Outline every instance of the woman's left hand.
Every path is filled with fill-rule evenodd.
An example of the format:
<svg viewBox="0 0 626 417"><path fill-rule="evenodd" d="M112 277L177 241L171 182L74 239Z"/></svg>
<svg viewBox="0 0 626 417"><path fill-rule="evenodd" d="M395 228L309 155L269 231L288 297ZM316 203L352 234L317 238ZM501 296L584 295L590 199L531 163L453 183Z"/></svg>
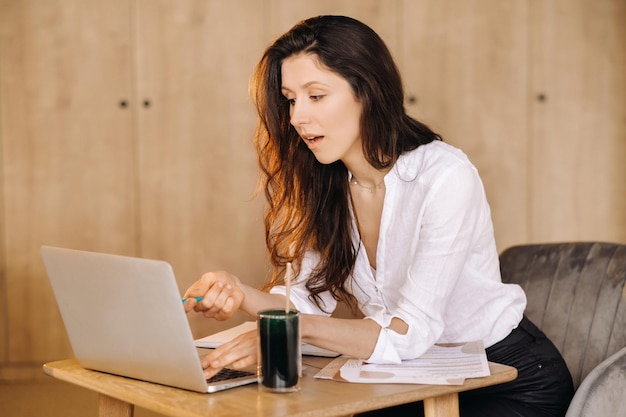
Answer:
<svg viewBox="0 0 626 417"><path fill-rule="evenodd" d="M215 375L218 371L227 366L234 369L238 369L257 364L259 352L259 343L257 330L253 330L242 334L214 349L211 352L201 359L202 366L204 370L204 374L207 379Z"/></svg>

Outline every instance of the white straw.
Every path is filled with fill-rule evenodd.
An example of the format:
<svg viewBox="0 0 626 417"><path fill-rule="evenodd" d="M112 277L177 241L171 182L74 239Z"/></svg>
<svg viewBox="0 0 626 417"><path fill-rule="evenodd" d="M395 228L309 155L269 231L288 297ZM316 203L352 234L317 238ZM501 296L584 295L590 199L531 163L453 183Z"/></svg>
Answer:
<svg viewBox="0 0 626 417"><path fill-rule="evenodd" d="M291 281L293 277L293 273L292 266L291 262L287 262L286 267L285 277L286 295L285 312L288 313L290 309L290 291Z"/></svg>

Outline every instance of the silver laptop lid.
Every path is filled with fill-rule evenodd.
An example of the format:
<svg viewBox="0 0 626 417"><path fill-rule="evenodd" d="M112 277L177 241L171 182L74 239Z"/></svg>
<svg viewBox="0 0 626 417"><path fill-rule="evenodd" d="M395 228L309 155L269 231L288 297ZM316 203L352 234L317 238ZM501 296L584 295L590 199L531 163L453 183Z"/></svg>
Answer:
<svg viewBox="0 0 626 417"><path fill-rule="evenodd" d="M207 386L189 325L182 305L178 287L171 266L163 261L152 260L45 246L40 251L76 358L81 365L91 369L201 392L207 392Z"/></svg>

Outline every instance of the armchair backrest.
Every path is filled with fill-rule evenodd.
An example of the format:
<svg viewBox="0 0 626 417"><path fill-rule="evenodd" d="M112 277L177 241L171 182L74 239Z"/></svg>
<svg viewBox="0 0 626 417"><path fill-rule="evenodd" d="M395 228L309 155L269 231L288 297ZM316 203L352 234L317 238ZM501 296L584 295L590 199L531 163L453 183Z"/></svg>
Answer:
<svg viewBox="0 0 626 417"><path fill-rule="evenodd" d="M574 386L578 387L585 376L604 359L626 346L626 244L598 242L571 242L561 243L522 245L506 249L499 257L503 281L519 284L526 292L528 302L525 314L532 321L550 338L562 354L572 375Z"/></svg>

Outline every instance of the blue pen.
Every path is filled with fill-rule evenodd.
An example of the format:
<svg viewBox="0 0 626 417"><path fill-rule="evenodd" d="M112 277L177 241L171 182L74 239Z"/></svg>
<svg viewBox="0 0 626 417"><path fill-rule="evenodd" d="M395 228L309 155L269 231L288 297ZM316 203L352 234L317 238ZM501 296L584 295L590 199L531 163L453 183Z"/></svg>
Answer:
<svg viewBox="0 0 626 417"><path fill-rule="evenodd" d="M195 297L193 298L184 298L182 299L182 303L184 303L189 299L194 299L198 302L199 302L204 298L202 297Z"/></svg>

